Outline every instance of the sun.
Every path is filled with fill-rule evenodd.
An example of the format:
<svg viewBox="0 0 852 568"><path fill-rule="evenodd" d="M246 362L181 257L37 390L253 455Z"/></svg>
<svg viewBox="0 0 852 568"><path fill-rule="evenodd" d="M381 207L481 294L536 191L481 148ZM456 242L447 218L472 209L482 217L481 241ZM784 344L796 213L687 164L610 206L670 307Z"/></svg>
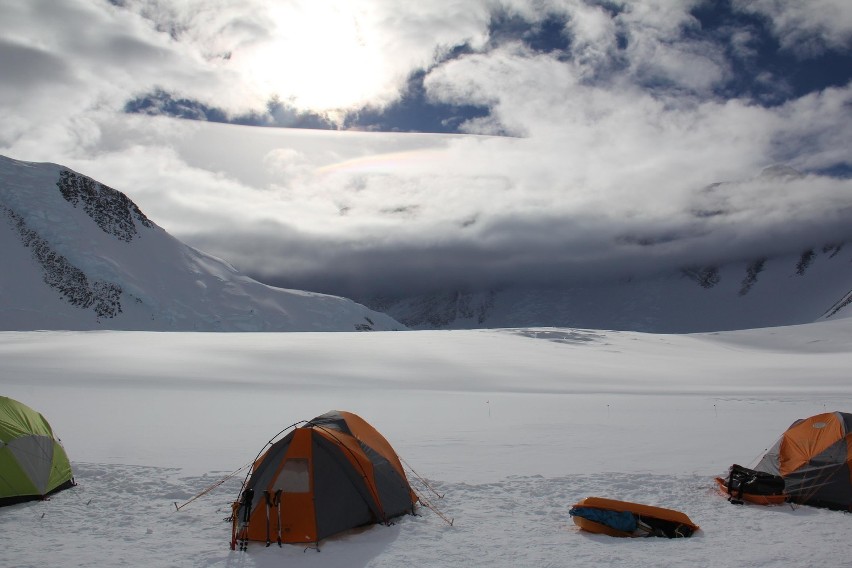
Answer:
<svg viewBox="0 0 852 568"><path fill-rule="evenodd" d="M386 103L396 90L395 81L388 67L381 37L368 10L346 2L312 1L272 5L267 8L274 25L274 34L266 41L259 42L244 53L238 55L235 62L253 90L269 97L276 96L297 109L324 112L357 108L367 105L381 106Z"/></svg>

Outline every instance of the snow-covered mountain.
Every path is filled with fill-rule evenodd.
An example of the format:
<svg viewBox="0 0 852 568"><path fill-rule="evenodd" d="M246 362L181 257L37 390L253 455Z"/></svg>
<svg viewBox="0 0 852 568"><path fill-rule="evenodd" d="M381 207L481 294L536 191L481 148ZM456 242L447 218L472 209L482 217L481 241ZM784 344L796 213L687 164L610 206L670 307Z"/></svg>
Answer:
<svg viewBox="0 0 852 568"><path fill-rule="evenodd" d="M342 297L269 287L239 273L229 264L181 243L151 221L126 195L67 168L54 164L21 162L0 155L0 330L66 329L81 330L309 331L393 330L405 328L395 320Z"/></svg>
<svg viewBox="0 0 852 568"><path fill-rule="evenodd" d="M815 242L786 254L767 254L704 266L686 266L670 272L631 278L578 281L546 287L511 287L477 290L442 290L427 294L356 298L359 303L336 296L270 287L241 274L229 264L183 244L147 218L126 195L60 165L23 162L0 157L0 330L55 329L197 330L236 331L305 331L414 329L445 329L549 326L679 333L767 327L852 317L852 247L841 242Z"/></svg>
<svg viewBox="0 0 852 568"><path fill-rule="evenodd" d="M664 333L684 333L792 325L852 316L852 247L839 243L821 243L805 250L784 255L705 266L685 267L679 270L642 278L591 281L547 288L521 287L476 291L451 291L405 297L357 298L364 304L388 314L414 329L455 329L544 326L624 330Z"/></svg>

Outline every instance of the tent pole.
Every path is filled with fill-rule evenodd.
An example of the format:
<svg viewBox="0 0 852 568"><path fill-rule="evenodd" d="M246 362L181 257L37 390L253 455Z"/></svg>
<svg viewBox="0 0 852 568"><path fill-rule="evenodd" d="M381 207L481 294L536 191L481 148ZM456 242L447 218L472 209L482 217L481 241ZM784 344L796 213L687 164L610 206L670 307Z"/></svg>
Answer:
<svg viewBox="0 0 852 568"><path fill-rule="evenodd" d="M178 511L190 503L202 496L208 493L239 473L252 464L251 461L237 470L234 471L218 481L212 484L187 501L180 505L175 502L174 503L177 512Z"/></svg>

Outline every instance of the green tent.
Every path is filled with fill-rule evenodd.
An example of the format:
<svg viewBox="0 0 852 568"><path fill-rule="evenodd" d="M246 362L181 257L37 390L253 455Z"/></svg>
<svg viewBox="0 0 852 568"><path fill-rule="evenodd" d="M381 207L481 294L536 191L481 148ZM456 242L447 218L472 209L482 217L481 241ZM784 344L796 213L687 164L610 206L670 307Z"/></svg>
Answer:
<svg viewBox="0 0 852 568"><path fill-rule="evenodd" d="M50 425L40 413L15 400L0 396L0 506L43 498L50 494L74 485L73 475L67 455L61 444L54 436Z"/></svg>

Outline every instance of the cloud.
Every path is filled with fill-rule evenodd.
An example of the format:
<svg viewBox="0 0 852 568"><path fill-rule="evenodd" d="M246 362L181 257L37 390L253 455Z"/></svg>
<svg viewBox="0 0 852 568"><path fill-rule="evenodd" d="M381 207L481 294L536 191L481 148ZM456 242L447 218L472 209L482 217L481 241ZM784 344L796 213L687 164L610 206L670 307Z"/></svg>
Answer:
<svg viewBox="0 0 852 568"><path fill-rule="evenodd" d="M594 69L610 66L614 58L618 57L618 25L608 12L599 6L589 6L580 2L576 7L566 25L565 33L572 38L571 50L574 61L583 68Z"/></svg>
<svg viewBox="0 0 852 568"><path fill-rule="evenodd" d="M412 215L385 212L386 219L363 219L381 212L352 210L351 222L360 228L344 235L297 230L291 225L270 222L246 232L232 228L227 243L209 232L188 237L203 249L225 251L227 258L239 258L252 273L281 285L357 295L427 292L431 290L492 288L507 285L553 286L609 278L639 277L659 271L692 266L708 266L731 260L751 261L758 258L831 243L851 236L845 220L852 211L847 184L827 178L804 178L800 180L748 180L723 186L708 200L725 202L725 211L709 217L699 216L688 210L648 211L561 210L557 212L540 211L531 203L509 202L478 211L471 224L437 219L421 219L434 204L426 204Z"/></svg>
<svg viewBox="0 0 852 568"><path fill-rule="evenodd" d="M354 295L453 287L470 288L517 284L549 285L584 279L637 276L660 270L709 265L731 258L751 259L852 238L847 221L852 203L849 180L811 174L788 177L759 175L774 139L822 108L814 102L770 111L742 105L707 106L699 116L681 117L653 140L661 146L642 145L643 131L658 119L649 106L637 106L618 149L604 138L574 157L552 138L536 139L274 130L125 116L109 129L115 147L126 137L127 147L74 166L129 194L151 218L188 243L228 260L244 271L280 285ZM129 145L145 137L169 143L145 146ZM721 132L732 136L727 145L709 143ZM595 143L590 123L579 144Z"/></svg>
<svg viewBox="0 0 852 568"><path fill-rule="evenodd" d="M5 79L0 86L3 104L14 104L20 102L20 93L46 86L53 82L67 81L70 75L64 64L64 60L40 49L0 39L0 72Z"/></svg>
<svg viewBox="0 0 852 568"><path fill-rule="evenodd" d="M156 29L168 32L178 44L195 51L211 65L231 73L239 89L225 88L216 93L215 101L229 111L245 112L244 104L279 98L300 113L309 110L324 113L330 119L342 123L346 112L367 106L380 108L401 98L409 74L415 69L428 66L440 50L465 42L477 43L482 40L482 30L489 13L482 2L462 3L451 0L440 0L404 8L395 2L355 0L344 2L318 0L264 1L222 0L216 1L125 0L120 4L124 10L150 20ZM181 92L210 102L199 90L188 88Z"/></svg>
<svg viewBox="0 0 852 568"><path fill-rule="evenodd" d="M130 0L119 2L0 0L0 69L7 80L0 85L0 151L17 159L63 163L128 194L150 218L179 238L270 282L350 295L442 287L484 287L522 283L540 284L635 274L719 261L719 250L746 258L849 238L850 178L827 174L850 169L852 85L840 85L765 106L747 96L723 96L734 69L731 52L747 57L755 35L745 28L732 51L717 36L704 34L694 13L700 2L601 3L576 0L535 2L439 1L417 4L364 0L345 3ZM160 91L168 95L151 103L187 105L187 112L216 109L233 114L267 111L272 96L278 94L282 112L309 106L309 90L348 91L349 100L330 99L309 111L317 114L365 104L379 108L403 97L413 72L422 75L425 95L435 104L476 105L488 113L462 123L469 136L272 129L209 123L125 113L127 103ZM824 46L836 45L843 32L842 15L834 22L810 26ZM792 4L752 4L775 18L779 35ZM798 169L803 176L772 178L759 173L778 162Z"/></svg>
<svg viewBox="0 0 852 568"><path fill-rule="evenodd" d="M841 166L848 170L852 167L852 157L848 150L852 141L852 129L840 118L852 108L852 83L844 88L831 88L818 93L813 93L792 101L778 109L778 115L782 120L773 142L772 153L776 161L788 163L797 168L808 171L819 171Z"/></svg>
<svg viewBox="0 0 852 568"><path fill-rule="evenodd" d="M213 91L225 80L200 63L195 52L185 50L166 35L155 31L142 19L104 4L71 0L59 3L42 0L21 3L6 1L0 3L4 16L0 22L0 33L5 38L0 47L0 58L11 82L3 84L14 86L14 95L4 88L1 118L3 127L0 139L4 144L36 159L54 160L58 155L83 155L98 143L100 121L122 111L125 103L134 94L160 84L180 90L183 85L193 85L193 89Z"/></svg>
<svg viewBox="0 0 852 568"><path fill-rule="evenodd" d="M776 35L782 46L805 59L822 53L827 50L835 50L849 53L852 48L852 4L844 0L813 0L805 3L794 0L733 0L732 4L736 9L744 12L758 14L769 19Z"/></svg>

